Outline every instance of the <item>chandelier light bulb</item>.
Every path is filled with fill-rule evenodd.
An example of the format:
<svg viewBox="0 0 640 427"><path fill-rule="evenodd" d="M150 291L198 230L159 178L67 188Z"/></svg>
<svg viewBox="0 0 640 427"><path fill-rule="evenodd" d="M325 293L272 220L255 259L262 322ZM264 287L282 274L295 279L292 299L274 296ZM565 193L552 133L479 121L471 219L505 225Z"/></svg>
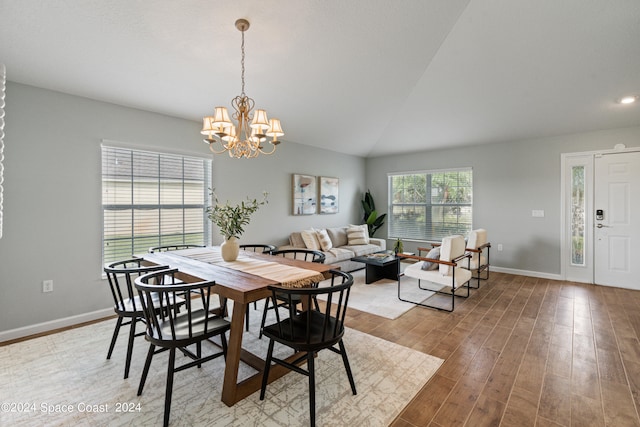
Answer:
<svg viewBox="0 0 640 427"><path fill-rule="evenodd" d="M637 96L626 96L620 99L620 103L625 105L632 104L636 102L638 98Z"/></svg>

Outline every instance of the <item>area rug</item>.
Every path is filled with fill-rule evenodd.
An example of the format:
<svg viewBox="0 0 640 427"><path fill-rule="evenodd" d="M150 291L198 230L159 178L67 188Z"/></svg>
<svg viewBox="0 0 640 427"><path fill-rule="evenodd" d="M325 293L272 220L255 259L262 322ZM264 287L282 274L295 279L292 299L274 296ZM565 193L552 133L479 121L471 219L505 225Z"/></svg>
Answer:
<svg viewBox="0 0 640 427"><path fill-rule="evenodd" d="M136 338L129 380L123 380L127 327L123 328L111 360L105 359L115 319L15 344L0 348L1 398L0 425L23 426L67 426L71 425L116 426L126 425L151 426L162 424L167 360L167 352L155 356L142 397L136 396L138 383L148 345L143 338ZM387 426L436 371L443 360L348 328L345 337L345 343L359 394L352 395L340 356L328 351L320 352L316 365L317 426ZM259 391L229 408L220 401L224 360L217 359L203 365L201 369L194 368L176 373L174 380L171 426L304 426L309 424L308 389L307 377L292 372L269 385L264 402L259 400ZM256 339L261 311L251 308L250 332L244 335L243 347L250 348L256 354L265 355L268 339ZM244 378L256 371L241 363L239 377ZM280 352L289 350L281 347Z"/></svg>
<svg viewBox="0 0 640 427"><path fill-rule="evenodd" d="M398 282L394 280L384 279L379 280L370 284L365 284L365 270L359 270L352 273L354 280L349 299L348 307L390 319L396 319L407 311L417 305L398 300L397 287ZM435 294L433 292L420 290L417 285L417 280L409 277L402 277L402 297L409 300L421 302ZM320 286L327 284L329 282L325 281Z"/></svg>

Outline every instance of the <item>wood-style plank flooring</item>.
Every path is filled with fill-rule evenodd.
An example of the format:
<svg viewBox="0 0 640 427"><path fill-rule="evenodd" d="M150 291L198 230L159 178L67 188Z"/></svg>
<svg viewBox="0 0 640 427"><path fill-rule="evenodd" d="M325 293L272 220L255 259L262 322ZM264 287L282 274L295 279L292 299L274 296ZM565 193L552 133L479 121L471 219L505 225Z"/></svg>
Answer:
<svg viewBox="0 0 640 427"><path fill-rule="evenodd" d="M394 321L352 309L346 326L437 356L445 360L440 369L394 421L393 427L422 426L640 426L638 411L640 403L640 291L496 273L492 272L489 280L475 290L450 314L417 306Z"/></svg>

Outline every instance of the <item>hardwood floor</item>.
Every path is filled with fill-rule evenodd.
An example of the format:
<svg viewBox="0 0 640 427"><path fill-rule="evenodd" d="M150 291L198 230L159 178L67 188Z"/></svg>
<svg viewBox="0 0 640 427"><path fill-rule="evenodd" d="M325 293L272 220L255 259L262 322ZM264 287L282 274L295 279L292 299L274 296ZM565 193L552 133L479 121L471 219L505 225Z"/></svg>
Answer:
<svg viewBox="0 0 640 427"><path fill-rule="evenodd" d="M440 369L392 424L393 427L422 426L640 426L640 295L637 291L503 274L492 272L488 282L482 282L480 290L472 290L472 296L457 306L453 314L420 307L413 308L398 319L390 320L354 310L348 317L347 326L445 359Z"/></svg>

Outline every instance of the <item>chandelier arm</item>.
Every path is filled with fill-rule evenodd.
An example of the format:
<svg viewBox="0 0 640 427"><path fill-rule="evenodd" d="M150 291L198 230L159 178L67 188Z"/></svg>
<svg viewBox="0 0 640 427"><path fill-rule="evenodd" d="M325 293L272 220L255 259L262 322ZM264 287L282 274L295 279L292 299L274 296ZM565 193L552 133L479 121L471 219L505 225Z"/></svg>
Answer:
<svg viewBox="0 0 640 427"><path fill-rule="evenodd" d="M270 152L267 152L263 151L261 147L258 147L258 151L263 154L268 155L270 155L276 152L277 146L272 144L273 148Z"/></svg>
<svg viewBox="0 0 640 427"><path fill-rule="evenodd" d="M209 148L212 153L217 154L221 154L229 150L229 147L222 143L222 142L215 140L213 141L215 142L210 142L206 141L209 143ZM213 148L213 144L217 142L220 142L222 149L223 150L217 151Z"/></svg>

